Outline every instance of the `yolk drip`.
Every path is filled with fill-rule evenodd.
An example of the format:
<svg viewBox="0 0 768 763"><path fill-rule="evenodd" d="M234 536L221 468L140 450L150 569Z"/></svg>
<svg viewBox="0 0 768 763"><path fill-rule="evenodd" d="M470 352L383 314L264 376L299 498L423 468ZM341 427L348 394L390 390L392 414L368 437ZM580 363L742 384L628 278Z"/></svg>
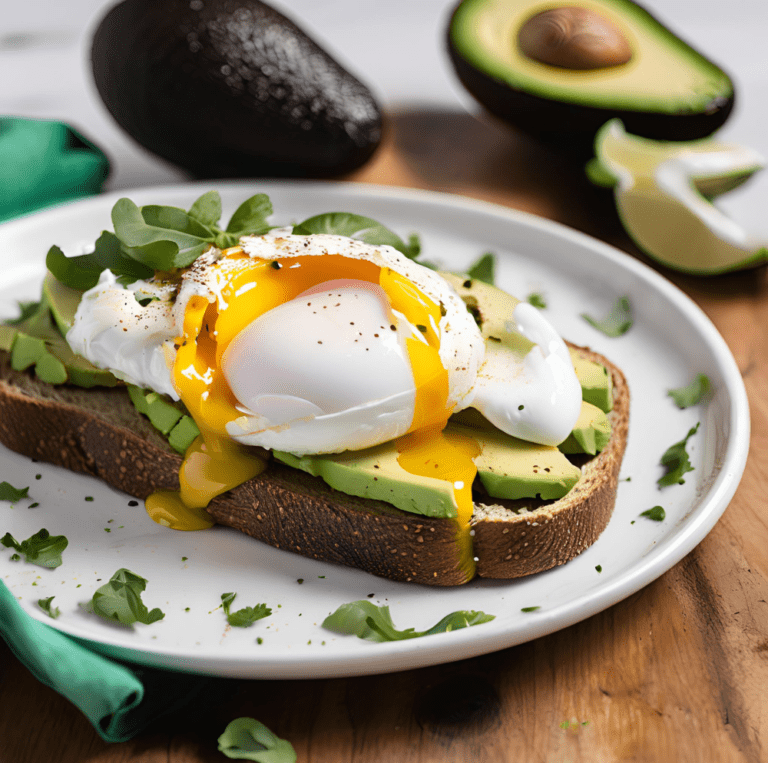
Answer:
<svg viewBox="0 0 768 763"><path fill-rule="evenodd" d="M452 482L458 508L458 528L465 568L473 565L468 528L473 509L471 488L476 472L473 460L480 448L472 439L442 432L452 411L448 408L449 376L439 357L441 308L400 274L367 261L335 255L286 258L272 261L249 257L235 246L217 264L218 298L211 302L204 296L192 296L186 306L182 336L176 340L177 353L173 369L173 384L202 433L186 452L179 476L181 489L177 492L159 490L148 498L145 506L154 520L176 529L201 529L214 524L205 509L212 498L258 475L266 466L267 451L239 445L228 437L225 425L243 416L221 370L221 359L230 342L257 317L318 284L338 278L363 280L379 284L387 295L393 312L402 314L417 328L419 335L405 340L416 387L414 418L408 433L397 441L400 465L409 472Z"/></svg>

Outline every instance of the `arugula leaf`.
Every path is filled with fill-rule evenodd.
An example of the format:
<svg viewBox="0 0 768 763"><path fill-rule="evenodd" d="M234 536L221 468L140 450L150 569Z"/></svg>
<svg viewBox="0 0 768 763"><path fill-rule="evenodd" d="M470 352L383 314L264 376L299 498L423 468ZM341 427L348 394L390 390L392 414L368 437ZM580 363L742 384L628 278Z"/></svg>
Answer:
<svg viewBox="0 0 768 763"><path fill-rule="evenodd" d="M0 539L0 543L7 548L12 548L25 557L26 562L49 568L56 568L62 564L61 555L68 545L67 537L60 535L52 537L47 530L43 528L25 540L19 542L8 532Z"/></svg>
<svg viewBox="0 0 768 763"><path fill-rule="evenodd" d="M666 516L666 513L663 507L659 505L657 505L645 511L641 512L640 516L646 517L654 521L660 522L664 520Z"/></svg>
<svg viewBox="0 0 768 763"><path fill-rule="evenodd" d="M708 393L711 387L710 379L704 374L700 373L696 377L689 385L674 389L670 389L667 394L672 397L677 406L682 409L698 404Z"/></svg>
<svg viewBox="0 0 768 763"><path fill-rule="evenodd" d="M545 298L543 294L539 293L532 293L527 296L526 301L533 306L540 309L547 309L547 303Z"/></svg>
<svg viewBox="0 0 768 763"><path fill-rule="evenodd" d="M322 627L335 632L348 635L356 635L360 638L378 642L403 640L455 630L492 621L495 616L475 611L456 611L446 616L426 631L418 632L411 628L400 630L396 629L390 615L388 606L377 606L366 600L359 600L342 605L322 622Z"/></svg>
<svg viewBox="0 0 768 763"><path fill-rule="evenodd" d="M662 456L660 464L666 467L667 471L657 482L660 488L676 484L684 484L683 475L695 469L691 464L686 448L687 442L698 430L700 423L697 423L695 427L691 428L685 438L669 447Z"/></svg>
<svg viewBox="0 0 768 763"><path fill-rule="evenodd" d="M60 608L52 606L52 601L56 596L52 596L45 599L39 599L37 603L40 608L49 615L52 619L56 619L60 614Z"/></svg>
<svg viewBox="0 0 768 763"><path fill-rule="evenodd" d="M592 317L585 313L580 314L582 318L595 328L610 337L617 337L622 335L627 332L633 323L631 307L628 297L624 296L618 299L614 304L609 314L601 320Z"/></svg>
<svg viewBox="0 0 768 763"><path fill-rule="evenodd" d="M4 319L4 323L7 325L14 326L19 325L24 323L38 313L41 308L41 301L23 301L17 303L21 314L17 317L12 319Z"/></svg>
<svg viewBox="0 0 768 763"><path fill-rule="evenodd" d="M146 587L148 581L142 577L122 567L112 577L108 583L98 589L93 595L92 599L83 606L86 610L106 619L129 625L138 622L145 624L150 624L162 619L166 616L158 607L149 611L140 598Z"/></svg>
<svg viewBox="0 0 768 763"><path fill-rule="evenodd" d="M222 607L227 617L228 623L234 627L248 627L257 621L271 615L272 611L265 603L258 604L254 607L246 607L230 614L230 607L237 595L236 593L226 593L221 595Z"/></svg>
<svg viewBox="0 0 768 763"><path fill-rule="evenodd" d="M250 760L259 763L295 763L297 756L293 747L288 741L281 739L274 734L262 723L252 718L242 717L234 720L228 724L223 733L218 739L218 750L230 759Z"/></svg>
<svg viewBox="0 0 768 763"><path fill-rule="evenodd" d="M242 203L233 214L226 228L226 233L234 234L238 237L247 233L257 235L267 232L270 227L266 219L273 214L273 206L268 196L262 193L253 196Z"/></svg>
<svg viewBox="0 0 768 763"><path fill-rule="evenodd" d="M58 246L52 245L46 256L46 267L58 280L74 289L85 290L92 288L98 282L100 274L103 268L93 254L85 254L68 258Z"/></svg>
<svg viewBox="0 0 768 763"><path fill-rule="evenodd" d="M0 500L7 501L14 503L28 496L29 487L19 489L15 488L7 482L5 481L0 482Z"/></svg>
<svg viewBox="0 0 768 763"><path fill-rule="evenodd" d="M494 285L495 281L495 255L489 252L482 255L467 271L467 275L472 279L481 281L490 285Z"/></svg>
<svg viewBox="0 0 768 763"><path fill-rule="evenodd" d="M349 213L336 212L322 214L314 216L293 227L293 233L299 235L306 235L322 233L345 236L359 240L372 245L389 245L396 249L410 259L414 259L420 254L420 245L418 237L411 236L406 244L399 236L374 219Z"/></svg>

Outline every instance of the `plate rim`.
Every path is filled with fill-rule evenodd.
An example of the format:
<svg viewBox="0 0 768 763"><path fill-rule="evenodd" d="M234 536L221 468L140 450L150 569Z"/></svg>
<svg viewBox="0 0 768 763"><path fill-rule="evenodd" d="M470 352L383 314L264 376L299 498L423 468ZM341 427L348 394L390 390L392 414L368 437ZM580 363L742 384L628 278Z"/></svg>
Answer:
<svg viewBox="0 0 768 763"><path fill-rule="evenodd" d="M43 209L0 224L0 238L35 225L42 217L54 221L78 213L87 214L91 208L102 212L123 196L188 194L212 189L233 193L237 188L262 189L266 192L302 188L301 193L329 191L355 196L434 205L489 214L588 249L628 271L685 312L708 343L726 381L730 406L731 435L718 474L706 493L707 510L687 520L685 526L657 552L649 554L617 578L598 587L579 608L570 601L535 614L522 639L507 638L492 627L464 629L451 633L450 649L443 633L418 639L418 650L409 641L373 645L363 653L311 657L300 655L298 659L259 660L260 670L251 674L253 658L235 653L203 658L193 650L154 651L150 645L116 646L106 636L102 639L85 638L49 621L48 625L105 654L140 664L212 675L269 678L345 677L399 671L474 657L544 636L572 625L610 607L659 578L702 541L722 515L737 490L748 460L750 428L749 405L743 379L728 345L704 311L686 293L654 269L612 245L553 220L488 201L438 191L344 181L304 181L248 179L188 182L117 190ZM41 622L47 621L42 612L31 615ZM322 670L313 669L320 662Z"/></svg>

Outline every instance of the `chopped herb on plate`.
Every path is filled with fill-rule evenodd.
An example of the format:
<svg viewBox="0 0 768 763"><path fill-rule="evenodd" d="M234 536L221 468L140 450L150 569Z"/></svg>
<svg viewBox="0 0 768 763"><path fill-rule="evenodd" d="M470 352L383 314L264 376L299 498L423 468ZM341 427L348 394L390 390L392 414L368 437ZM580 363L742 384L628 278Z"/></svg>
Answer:
<svg viewBox="0 0 768 763"><path fill-rule="evenodd" d="M683 409L698 404L708 393L711 387L709 378L705 374L699 373L689 385L674 389L668 390L668 396L672 397L678 408Z"/></svg>
<svg viewBox="0 0 768 763"><path fill-rule="evenodd" d="M7 548L12 548L25 558L26 562L49 568L56 568L62 564L62 553L67 548L68 540L64 535L51 536L48 530L44 528L20 543L8 532L0 539L0 543Z"/></svg>
<svg viewBox="0 0 768 763"><path fill-rule="evenodd" d="M144 624L150 624L163 619L165 615L159 608L155 608L150 611L142 601L141 596L145 589L148 581L142 577L122 567L115 573L108 583L98 589L94 594L91 600L84 605L85 609L105 619L111 620L126 625L131 625L137 622Z"/></svg>
<svg viewBox="0 0 768 763"><path fill-rule="evenodd" d="M628 297L624 296L618 299L614 304L609 314L602 319L597 319L585 313L581 314L582 318L595 328L607 336L612 337L618 337L624 334L631 328L633 321L631 308Z"/></svg>
<svg viewBox="0 0 768 763"><path fill-rule="evenodd" d="M660 488L676 484L684 484L683 474L695 470L691 464L686 448L688 441L697 431L700 425L698 422L695 427L691 428L684 439L674 444L668 448L662 456L660 464L668 470L657 482Z"/></svg>

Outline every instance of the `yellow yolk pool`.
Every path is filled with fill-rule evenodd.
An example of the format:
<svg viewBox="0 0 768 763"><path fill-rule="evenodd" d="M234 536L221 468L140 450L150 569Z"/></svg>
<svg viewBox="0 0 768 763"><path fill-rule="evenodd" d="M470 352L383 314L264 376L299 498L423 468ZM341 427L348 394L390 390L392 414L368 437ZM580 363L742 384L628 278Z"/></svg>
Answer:
<svg viewBox="0 0 768 763"><path fill-rule="evenodd" d="M216 496L257 476L266 467L268 451L240 445L227 435L227 424L244 416L221 371L221 359L230 342L256 318L317 285L338 278L360 280L378 284L386 294L393 314L402 314L421 334L421 338L407 338L406 346L416 389L414 413L409 433L397 440L400 464L407 472L451 481L459 510L457 519L465 568L473 565L468 528L473 509L471 489L476 472L473 460L480 450L471 438L446 435L443 431L451 412L448 405L449 379L439 355L441 308L402 275L369 261L336 255L293 257L270 261L248 256L238 247L233 247L215 265L219 287L214 302L201 295L192 296L186 305L182 335L176 341L177 352L172 371L174 386L202 433L186 453L179 475L180 491L157 491L146 500L147 511L155 521L175 529L198 530L214 524L204 508Z"/></svg>

